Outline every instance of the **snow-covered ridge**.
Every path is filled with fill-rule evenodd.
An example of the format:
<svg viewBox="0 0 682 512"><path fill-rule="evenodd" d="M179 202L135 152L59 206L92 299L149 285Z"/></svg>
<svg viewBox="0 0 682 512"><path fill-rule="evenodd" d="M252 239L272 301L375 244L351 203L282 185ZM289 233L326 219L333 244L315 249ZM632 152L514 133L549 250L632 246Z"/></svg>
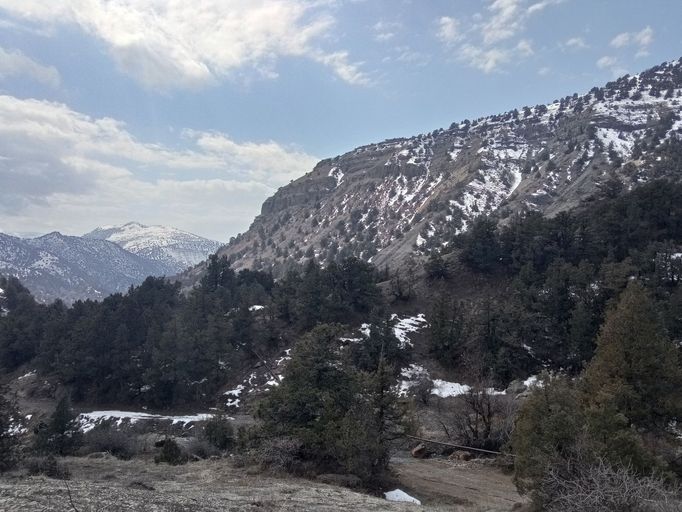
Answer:
<svg viewBox="0 0 682 512"><path fill-rule="evenodd" d="M547 104L521 107L503 113L459 122L429 133L369 144L321 162L309 173L280 189L268 200L251 228L218 252L233 259L235 268L257 267L278 274L291 264L303 264L312 257L325 264L346 256L354 256L379 266L400 266L413 253L424 256L451 243L457 235L466 231L478 216L493 214L501 222L532 210L551 216L574 207L595 194L610 171L628 188L653 177L680 180L679 174L652 168L666 141L682 140L682 60L666 63L634 76L626 76L585 93L566 96Z"/></svg>
<svg viewBox="0 0 682 512"><path fill-rule="evenodd" d="M134 221L120 226L109 226L98 228L87 234L83 237L105 240L115 243L126 250L138 255L165 265L169 274L177 273L204 260L219 249L222 244L176 228L156 225L147 226Z"/></svg>

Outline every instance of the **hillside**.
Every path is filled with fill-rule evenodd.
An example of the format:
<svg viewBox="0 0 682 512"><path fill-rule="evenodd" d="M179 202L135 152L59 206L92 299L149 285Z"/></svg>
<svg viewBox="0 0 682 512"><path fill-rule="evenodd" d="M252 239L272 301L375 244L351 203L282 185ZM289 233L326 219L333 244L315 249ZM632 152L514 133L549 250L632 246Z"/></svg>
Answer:
<svg viewBox="0 0 682 512"><path fill-rule="evenodd" d="M261 268L280 274L288 267L313 258L323 263L353 255L378 265L400 265L410 253L425 254L447 245L478 216L495 213L502 222L514 213L533 210L551 216L590 201L611 178L615 178L627 189L663 176L678 181L680 175L671 164L667 142L678 143L682 133L680 114L682 99L682 60L662 64L634 76L626 76L580 95L567 96L548 105L538 105L470 121L464 121L430 133L363 146L340 156L320 161L311 172L279 190L263 204L261 212L247 232L232 239L218 254L229 257L237 268ZM202 264L186 276L191 283L203 270Z"/></svg>
<svg viewBox="0 0 682 512"><path fill-rule="evenodd" d="M163 266L165 275L172 275L180 272L204 260L211 254L217 251L222 244L172 227L160 226L148 226L135 222L130 222L124 225L100 227L84 235L84 238L110 241L132 253Z"/></svg>

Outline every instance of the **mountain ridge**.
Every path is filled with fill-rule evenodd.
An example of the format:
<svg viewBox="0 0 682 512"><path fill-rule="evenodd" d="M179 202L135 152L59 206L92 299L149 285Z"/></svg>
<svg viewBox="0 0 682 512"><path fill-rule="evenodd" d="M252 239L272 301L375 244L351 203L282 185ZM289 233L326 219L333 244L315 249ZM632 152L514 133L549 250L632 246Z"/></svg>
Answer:
<svg viewBox="0 0 682 512"><path fill-rule="evenodd" d="M214 253L222 246L221 242L212 240L172 227L157 225L149 226L133 221L122 225L107 226L99 227L90 232L83 235L84 238L107 240L117 244L128 251L161 264L166 268L166 274L171 275L181 272L194 265L206 259L208 255Z"/></svg>
<svg viewBox="0 0 682 512"><path fill-rule="evenodd" d="M72 302L79 299L89 299L100 300L113 293L124 292L132 285L140 284L147 276L172 276L201 261L219 248L221 244L177 229L160 226L148 226L132 222L121 226L98 228L81 237L64 235L57 231L33 238L21 238L0 232L0 274L19 278L41 302L49 302L56 299Z"/></svg>
<svg viewBox="0 0 682 512"><path fill-rule="evenodd" d="M23 239L0 233L0 274L17 277L27 286L38 300L48 302L58 298L68 302L78 299L101 299L112 293L126 291L129 286L140 282L149 275L163 275L163 267L131 253L111 242L64 235L58 232L53 232L33 239Z"/></svg>
<svg viewBox="0 0 682 512"><path fill-rule="evenodd" d="M261 213L246 232L235 237L217 253L230 259L236 268L268 269L278 276L312 258L325 263L353 255L381 266L402 264L410 255L424 256L446 246L478 216L495 214L503 223L513 215L533 210L552 216L591 200L608 181L615 178L626 189L656 178L680 179L671 163L670 147L681 143L682 59L664 63L632 76L627 75L581 95L577 93L552 102L461 122L414 137L396 138L361 146L344 154L320 161L309 173L281 188L263 203ZM182 277L188 284L196 280L205 266L201 264Z"/></svg>

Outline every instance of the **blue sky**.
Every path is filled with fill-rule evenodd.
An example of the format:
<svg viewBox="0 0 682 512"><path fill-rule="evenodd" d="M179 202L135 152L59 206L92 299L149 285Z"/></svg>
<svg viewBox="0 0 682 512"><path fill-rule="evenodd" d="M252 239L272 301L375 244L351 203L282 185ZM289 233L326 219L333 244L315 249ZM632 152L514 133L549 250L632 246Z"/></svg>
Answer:
<svg viewBox="0 0 682 512"><path fill-rule="evenodd" d="M135 221L172 225L223 241L248 227L263 200L281 186L310 170L316 161L366 143L433 130L455 121L550 101L682 55L682 2L669 0L201 0L0 0L0 229L9 232L44 232L56 230L75 235L101 225Z"/></svg>

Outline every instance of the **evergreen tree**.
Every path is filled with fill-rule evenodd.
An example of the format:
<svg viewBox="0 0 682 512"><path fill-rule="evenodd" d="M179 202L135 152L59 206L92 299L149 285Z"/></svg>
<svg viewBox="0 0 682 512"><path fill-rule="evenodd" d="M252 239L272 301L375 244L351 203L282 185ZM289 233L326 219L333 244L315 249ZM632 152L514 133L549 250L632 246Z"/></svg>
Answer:
<svg viewBox="0 0 682 512"><path fill-rule="evenodd" d="M60 399L48 423L42 426L37 430L35 438L35 446L37 451L41 453L60 455L72 455L80 445L82 440L82 436L75 415L72 411L69 397L66 395Z"/></svg>
<svg viewBox="0 0 682 512"><path fill-rule="evenodd" d="M501 256L501 252L497 230L496 221L492 218L483 216L476 219L472 224L469 230L464 237L464 243L460 257L461 261L469 266L473 269L483 272L490 272L499 266Z"/></svg>
<svg viewBox="0 0 682 512"><path fill-rule="evenodd" d="M671 423L682 416L682 398L679 392L682 380L678 349L669 341L651 298L641 285L634 281L629 284L615 308L608 313L598 338L596 353L586 370L584 380L584 397L589 429L592 437L600 443L602 451L611 460L633 465L636 469L645 470L654 462L644 448L642 435L665 436Z"/></svg>
<svg viewBox="0 0 682 512"><path fill-rule="evenodd" d="M577 391L568 379L545 376L540 385L535 387L530 395L524 402L517 417L511 441L511 446L514 456L515 482L521 493L529 493L537 499L536 492L549 468L563 460L569 459L576 455L578 450L577 444L582 436L584 422Z"/></svg>

